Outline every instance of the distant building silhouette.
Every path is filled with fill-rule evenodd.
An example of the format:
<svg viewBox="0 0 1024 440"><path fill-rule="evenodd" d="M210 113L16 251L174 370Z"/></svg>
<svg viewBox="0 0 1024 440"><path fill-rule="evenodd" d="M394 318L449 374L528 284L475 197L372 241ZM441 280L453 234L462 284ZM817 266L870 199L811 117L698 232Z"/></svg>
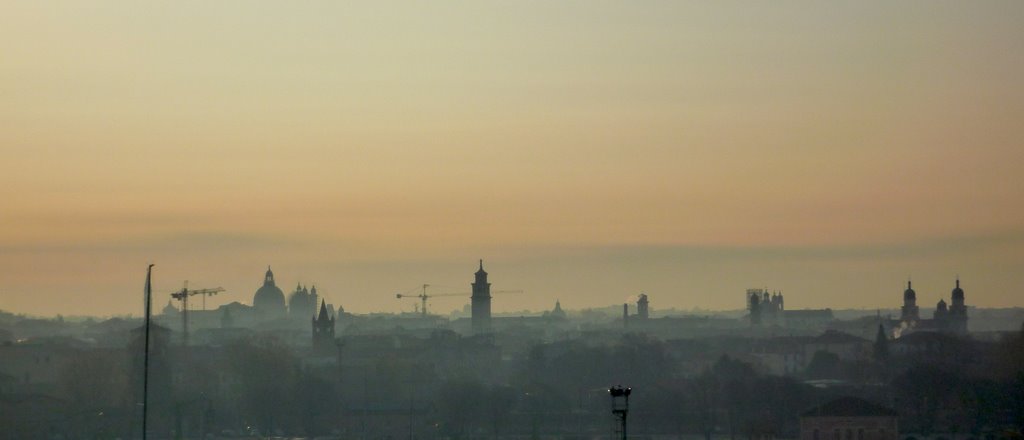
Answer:
<svg viewBox="0 0 1024 440"><path fill-rule="evenodd" d="M648 295L641 293L637 301L637 315L638 319L649 319L649 304Z"/></svg>
<svg viewBox="0 0 1024 440"><path fill-rule="evenodd" d="M768 289L747 289L747 306L749 313L750 324L753 326L770 325L785 325L785 317L784 298L782 293L778 291L769 294Z"/></svg>
<svg viewBox="0 0 1024 440"><path fill-rule="evenodd" d="M747 289L748 301L748 308L750 320L750 324L753 326L760 326L762 322L761 304L761 289Z"/></svg>
<svg viewBox="0 0 1024 440"><path fill-rule="evenodd" d="M300 284L298 284L295 291L289 296L288 309L288 315L291 321L302 322L316 315L317 311L318 296L315 284L311 290Z"/></svg>
<svg viewBox="0 0 1024 440"><path fill-rule="evenodd" d="M562 308L558 299L556 301L554 308L549 315L551 318L558 319L567 319L567 314Z"/></svg>
<svg viewBox="0 0 1024 440"><path fill-rule="evenodd" d="M471 324L472 328L475 333L481 333L489 331L491 327L491 305L490 284L487 279L487 273L483 268L481 258L479 269L475 274L475 281L472 285L471 308Z"/></svg>
<svg viewBox="0 0 1024 440"><path fill-rule="evenodd" d="M910 281L908 281L907 288L904 292L904 304L902 308L900 320L891 326L898 329L897 335L911 332L930 331L963 335L967 334L967 322L968 318L964 292L960 285L960 281L957 277L955 287L951 293L951 302L947 303L944 299L940 299L936 306L932 319L921 319L916 302L916 292L912 289Z"/></svg>
<svg viewBox="0 0 1024 440"><path fill-rule="evenodd" d="M784 324L784 299L781 291L773 292L768 302L768 307L766 308L762 307L763 312L767 315L766 317L768 321L774 324ZM767 296L767 292L765 292L765 296Z"/></svg>
<svg viewBox="0 0 1024 440"><path fill-rule="evenodd" d="M253 306L258 319L263 321L280 319L286 316L285 298L283 292L276 285L273 273L269 266L265 274L264 284L255 293L253 301Z"/></svg>
<svg viewBox="0 0 1024 440"><path fill-rule="evenodd" d="M172 304L172 300L168 300L167 304L162 310L161 314L167 316L175 316L178 314L179 310Z"/></svg>
<svg viewBox="0 0 1024 440"><path fill-rule="evenodd" d="M335 318L329 314L327 305L322 299L319 313L317 317L312 318L312 340L314 352L320 354L332 354L334 349L335 322Z"/></svg>
<svg viewBox="0 0 1024 440"><path fill-rule="evenodd" d="M907 288L904 292L903 301L903 305L901 309L901 321L906 322L915 322L920 319L918 307L916 304L916 293L912 288L912 284L909 279L907 283Z"/></svg>
<svg viewBox="0 0 1024 440"><path fill-rule="evenodd" d="M967 321L968 319L964 293L960 286L960 281L958 276L955 282L955 287L951 293L952 304L949 310L948 318L949 322L947 325L952 332L959 334L967 334Z"/></svg>

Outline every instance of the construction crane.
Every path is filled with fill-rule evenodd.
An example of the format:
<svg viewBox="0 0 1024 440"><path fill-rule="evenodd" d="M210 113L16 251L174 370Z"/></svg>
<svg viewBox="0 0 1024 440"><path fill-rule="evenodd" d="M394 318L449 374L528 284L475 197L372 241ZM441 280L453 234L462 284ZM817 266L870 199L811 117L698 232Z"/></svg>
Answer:
<svg viewBox="0 0 1024 440"><path fill-rule="evenodd" d="M421 302L420 312L424 318L427 314L427 299L432 297L453 296L457 296L464 295L461 293L455 293L427 294L427 288L431 286L428 284L423 284L421 293L414 295L408 293L400 293L396 294L396 298L400 299L405 298L419 298Z"/></svg>
<svg viewBox="0 0 1024 440"><path fill-rule="evenodd" d="M420 314L425 317L427 314L427 299L434 297L457 296L462 296L471 295L471 292L448 293L432 294L427 295L427 287L431 286L428 284L423 284L421 293L413 295L408 292L396 294L396 298L400 299L405 298L419 298L421 301ZM498 294L521 293L524 291L520 290L499 290L497 291L491 291L490 294Z"/></svg>
<svg viewBox="0 0 1024 440"><path fill-rule="evenodd" d="M183 287L180 291L174 292L169 295L173 298L180 301L182 305L182 342L183 346L188 346L189 325L188 310L188 298L195 295L203 295L203 308L205 311L205 298L225 291L226 290L220 287L205 289L194 289L190 290L188 287L188 281L186 280Z"/></svg>

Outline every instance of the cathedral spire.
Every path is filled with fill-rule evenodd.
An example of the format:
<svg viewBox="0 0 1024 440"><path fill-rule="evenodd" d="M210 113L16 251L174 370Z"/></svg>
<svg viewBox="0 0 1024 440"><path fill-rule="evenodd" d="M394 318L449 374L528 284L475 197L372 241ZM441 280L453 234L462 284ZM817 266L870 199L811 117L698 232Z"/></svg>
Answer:
<svg viewBox="0 0 1024 440"><path fill-rule="evenodd" d="M327 321L329 318L325 300L321 299L321 305L318 318L318 321Z"/></svg>

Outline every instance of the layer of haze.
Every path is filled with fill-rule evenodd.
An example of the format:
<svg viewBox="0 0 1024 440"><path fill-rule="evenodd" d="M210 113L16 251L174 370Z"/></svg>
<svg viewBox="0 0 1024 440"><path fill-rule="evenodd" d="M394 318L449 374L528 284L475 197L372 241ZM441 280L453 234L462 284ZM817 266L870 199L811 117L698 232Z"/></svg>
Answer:
<svg viewBox="0 0 1024 440"><path fill-rule="evenodd" d="M145 265L155 261L157 292L170 292L187 279L196 287L224 286L228 291L210 303L249 302L269 263L286 292L297 283L316 284L331 301L353 312L412 310L393 295L427 282L467 291L478 258L485 258L495 289L524 289L522 294L495 297L495 311L549 308L558 297L567 309L609 305L642 291L651 295L652 307L740 309L743 288L764 286L785 291L788 308L896 307L907 276L912 276L924 306L947 297L959 273L972 306L1018 306L1024 279L1024 45L1024 2L340 2L73 2L6 1L0 8L0 309L37 314L139 314ZM437 311L461 308L465 299L436 299Z"/></svg>

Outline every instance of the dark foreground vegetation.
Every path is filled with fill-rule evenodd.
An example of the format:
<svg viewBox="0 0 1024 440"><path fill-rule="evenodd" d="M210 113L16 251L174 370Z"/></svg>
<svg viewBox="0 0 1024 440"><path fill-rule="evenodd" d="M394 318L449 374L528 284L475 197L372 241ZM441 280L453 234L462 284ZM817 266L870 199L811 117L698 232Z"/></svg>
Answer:
<svg viewBox="0 0 1024 440"><path fill-rule="evenodd" d="M588 438L608 435L612 426L607 386L621 384L633 387L630 434L746 438L797 438L799 415L809 407L838 396L854 395L898 410L901 432L926 436L942 433L964 438L991 438L1024 428L1024 335L1011 334L996 343L935 335L914 352L897 352L885 338L868 343L861 357L843 357L821 349L798 374L768 375L748 353L757 353L763 341L748 338L659 340L631 332L598 340L578 338L500 349L494 338L434 334L422 340L392 336L340 339L337 352L318 356L293 348L272 335L250 335L221 346L179 347L169 343L167 332L157 332L150 381L150 431L153 438L265 435L358 438ZM50 390L29 393L18 391L18 378L6 377L0 390L0 438L136 438L141 436L141 341L137 334L125 349L52 349L50 357L37 362L61 361ZM8 354L19 346L7 344Z"/></svg>

